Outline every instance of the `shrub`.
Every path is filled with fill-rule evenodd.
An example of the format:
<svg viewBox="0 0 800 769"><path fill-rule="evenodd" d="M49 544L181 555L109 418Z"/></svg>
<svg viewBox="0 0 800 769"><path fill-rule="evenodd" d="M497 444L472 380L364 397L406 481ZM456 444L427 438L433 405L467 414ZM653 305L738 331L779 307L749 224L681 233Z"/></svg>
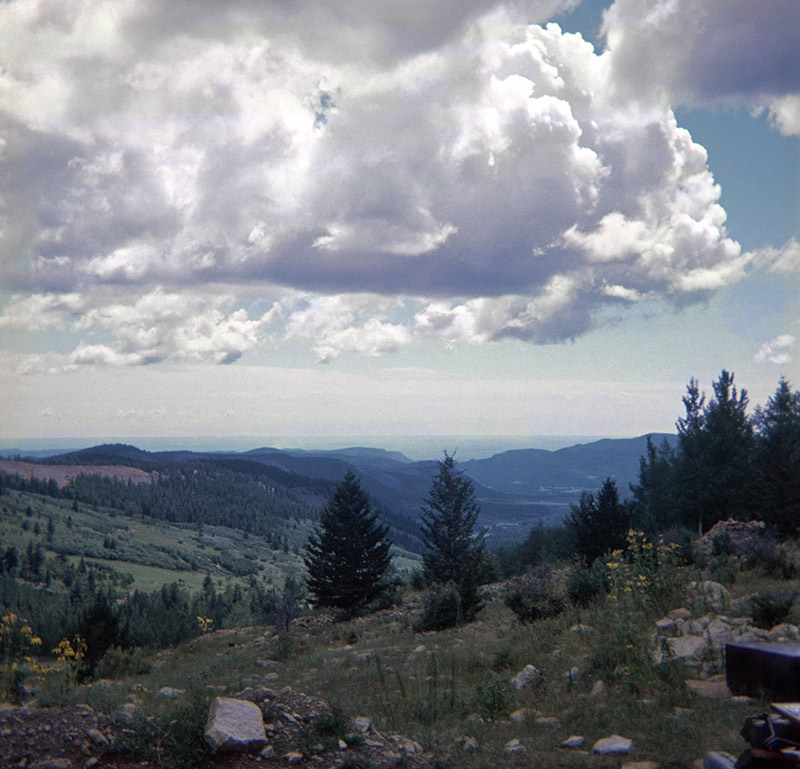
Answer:
<svg viewBox="0 0 800 769"><path fill-rule="evenodd" d="M539 620L557 616L563 612L566 606L566 602L553 578L552 572L546 567L541 567L514 581L511 589L505 598L505 603L522 623L529 623Z"/></svg>
<svg viewBox="0 0 800 769"><path fill-rule="evenodd" d="M151 670L151 665L145 658L141 649L125 650L115 646L109 649L101 659L96 672L99 678L117 679L132 676L147 675Z"/></svg>
<svg viewBox="0 0 800 769"><path fill-rule="evenodd" d="M475 704L483 716L489 719L496 719L506 717L512 708L514 690L507 678L497 673L491 672L486 675L477 685L476 689Z"/></svg>
<svg viewBox="0 0 800 769"><path fill-rule="evenodd" d="M608 569L602 561L598 559L590 568L583 564L577 564L570 570L567 580L567 595L570 602L575 606L586 607L607 594L609 588L608 577Z"/></svg>
<svg viewBox="0 0 800 769"><path fill-rule="evenodd" d="M423 594L423 609L422 614L415 625L415 630L421 632L442 630L457 626L461 620L461 596L457 586L453 583L435 584Z"/></svg>
<svg viewBox="0 0 800 769"><path fill-rule="evenodd" d="M758 628L769 629L788 620L797 592L788 590L780 589L770 591L756 596L752 599L751 607L753 622Z"/></svg>

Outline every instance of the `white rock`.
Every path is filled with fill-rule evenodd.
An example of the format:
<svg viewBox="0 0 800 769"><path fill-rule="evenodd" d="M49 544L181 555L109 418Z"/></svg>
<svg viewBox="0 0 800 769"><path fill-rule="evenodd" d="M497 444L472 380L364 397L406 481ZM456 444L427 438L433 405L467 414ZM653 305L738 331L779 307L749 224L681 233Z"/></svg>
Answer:
<svg viewBox="0 0 800 769"><path fill-rule="evenodd" d="M166 686L159 689L156 696L167 699L177 699L184 695L184 690Z"/></svg>
<svg viewBox="0 0 800 769"><path fill-rule="evenodd" d="M606 692L606 688L604 682L601 680L597 680L593 686L589 696L595 698L603 696Z"/></svg>
<svg viewBox="0 0 800 769"><path fill-rule="evenodd" d="M603 738L595 742L593 748L593 752L600 755L618 755L630 753L633 747L633 742L629 739L616 734L609 737Z"/></svg>
<svg viewBox="0 0 800 769"><path fill-rule="evenodd" d="M517 710L510 714L509 719L512 723L519 724L525 721L529 711L525 707Z"/></svg>
<svg viewBox="0 0 800 769"><path fill-rule="evenodd" d="M258 751L266 746L267 740L261 710L252 702L217 696L212 703L204 735L205 741L213 751L221 753Z"/></svg>
<svg viewBox="0 0 800 769"><path fill-rule="evenodd" d="M527 664L525 668L516 675L511 681L516 689L521 690L525 688L529 684L540 677L541 675L537 668L530 664Z"/></svg>
<svg viewBox="0 0 800 769"><path fill-rule="evenodd" d="M521 743L519 739L515 738L507 742L504 748L504 753L509 755L516 754L520 754L525 752L525 747Z"/></svg>
<svg viewBox="0 0 800 769"><path fill-rule="evenodd" d="M585 738L581 736L573 735L568 738L561 743L560 747L567 749L575 749L582 748L585 743Z"/></svg>
<svg viewBox="0 0 800 769"><path fill-rule="evenodd" d="M462 749L466 752L474 752L478 750L478 744L477 740L473 737L469 737L463 742Z"/></svg>

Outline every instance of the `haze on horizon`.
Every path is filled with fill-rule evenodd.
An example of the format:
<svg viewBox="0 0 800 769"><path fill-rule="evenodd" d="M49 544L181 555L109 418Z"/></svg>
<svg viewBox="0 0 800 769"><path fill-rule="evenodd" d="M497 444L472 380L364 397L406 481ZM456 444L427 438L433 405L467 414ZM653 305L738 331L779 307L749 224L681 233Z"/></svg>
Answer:
<svg viewBox="0 0 800 769"><path fill-rule="evenodd" d="M733 370L754 404L766 402L781 375L800 385L796 348L800 316L800 7L795 0L489 0L409 2L399 16L390 0L313 1L291 9L280 3L139 0L9 1L0 9L0 442L148 436L162 440L278 436L310 440L334 436L629 436L674 431L686 382L695 375L707 392L722 368Z"/></svg>

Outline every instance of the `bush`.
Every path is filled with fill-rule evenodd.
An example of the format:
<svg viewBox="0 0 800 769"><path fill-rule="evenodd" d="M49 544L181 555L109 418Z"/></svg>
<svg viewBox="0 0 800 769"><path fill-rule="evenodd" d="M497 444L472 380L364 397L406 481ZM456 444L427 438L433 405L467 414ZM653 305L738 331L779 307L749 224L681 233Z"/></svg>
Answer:
<svg viewBox="0 0 800 769"><path fill-rule="evenodd" d="M132 676L147 675L151 670L151 665L145 658L142 649L124 650L114 645L105 653L98 666L96 673L99 678L116 679Z"/></svg>
<svg viewBox="0 0 800 769"><path fill-rule="evenodd" d="M598 559L590 568L583 564L577 564L570 570L567 580L567 596L571 604L582 607L586 607L605 596L609 589L608 569L602 561Z"/></svg>
<svg viewBox="0 0 800 769"><path fill-rule="evenodd" d="M508 715L512 707L514 689L506 677L496 673L489 673L479 682L476 688L475 704L483 716L489 719L495 719L502 718Z"/></svg>
<svg viewBox="0 0 800 769"><path fill-rule="evenodd" d="M773 590L753 597L751 604L753 622L758 628L769 629L788 620L797 592L788 590Z"/></svg>
<svg viewBox="0 0 800 769"><path fill-rule="evenodd" d="M445 583L432 586L423 594L423 609L422 614L414 627L419 632L438 631L454 627L462 621L461 612L461 597L457 586L453 583Z"/></svg>
<svg viewBox="0 0 800 769"><path fill-rule="evenodd" d="M565 610L566 603L555 582L551 570L546 567L540 567L514 582L511 589L505 598L505 603L522 623L529 623L539 620L558 616Z"/></svg>

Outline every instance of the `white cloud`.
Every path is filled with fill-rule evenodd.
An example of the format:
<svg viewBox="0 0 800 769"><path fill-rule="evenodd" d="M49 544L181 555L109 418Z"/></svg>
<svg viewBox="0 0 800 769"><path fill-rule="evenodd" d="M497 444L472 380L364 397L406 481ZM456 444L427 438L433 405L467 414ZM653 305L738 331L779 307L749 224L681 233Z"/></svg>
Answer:
<svg viewBox="0 0 800 769"><path fill-rule="evenodd" d="M795 0L775 0L759 3L746 0L616 0L604 14L604 32L615 82L621 92L639 99L656 99L671 104L681 103L693 105L724 101L752 106L756 103L769 106L779 126L788 134L796 130L795 100L800 93L800 69L797 65L797 42L800 37L800 8Z"/></svg>
<svg viewBox="0 0 800 769"><path fill-rule="evenodd" d="M274 295L276 284L307 295L306 306L286 305L286 339L303 339L325 362L346 351L376 356L408 345L414 334L477 343L510 335L540 343L573 338L597 326L605 306L665 297L683 303L741 278L749 260L725 231L725 213L703 149L676 122L668 101L651 98L655 76L665 92L683 94L684 62L700 55L694 27L677 41L666 30L695 13L698 0L640 3L618 0L605 19L610 52L599 56L587 41L542 23L572 0L414 2L399 16L387 2L311 3L289 12L281 4L249 2L186 4L184 0L108 0L57 5L19 0L0 6L0 107L5 113L1 164L16 183L0 211L0 272L19 293L0 318L10 328L27 304L39 310L41 328L58 324L93 337L80 341L60 365L137 364L166 360L231 361L259 343L271 321L250 318L244 297ZM633 65L646 43L656 51L674 44L661 72ZM789 79L775 69L771 97L788 116ZM699 26L724 14L721 0L715 1ZM792 123L774 106L776 124Z"/></svg>
<svg viewBox="0 0 800 769"><path fill-rule="evenodd" d="M792 360L791 351L794 346L795 338L791 335L786 334L778 336L772 340L761 345L754 357L754 360L759 363L768 363L784 365Z"/></svg>

